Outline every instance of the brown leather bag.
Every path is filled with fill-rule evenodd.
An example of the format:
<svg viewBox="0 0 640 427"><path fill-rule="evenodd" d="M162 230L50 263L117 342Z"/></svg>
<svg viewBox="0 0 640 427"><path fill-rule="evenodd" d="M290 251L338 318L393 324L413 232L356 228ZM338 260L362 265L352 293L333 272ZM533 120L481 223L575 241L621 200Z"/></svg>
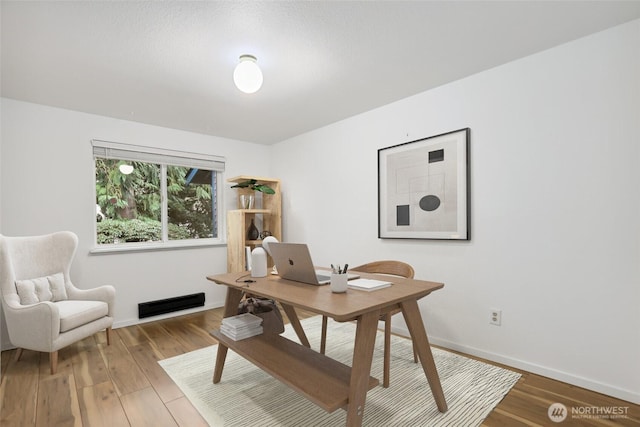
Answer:
<svg viewBox="0 0 640 427"><path fill-rule="evenodd" d="M262 318L263 334L281 334L284 330L284 324L282 316L274 300L253 297L249 297L241 301L238 307L238 314L248 313L247 312Z"/></svg>

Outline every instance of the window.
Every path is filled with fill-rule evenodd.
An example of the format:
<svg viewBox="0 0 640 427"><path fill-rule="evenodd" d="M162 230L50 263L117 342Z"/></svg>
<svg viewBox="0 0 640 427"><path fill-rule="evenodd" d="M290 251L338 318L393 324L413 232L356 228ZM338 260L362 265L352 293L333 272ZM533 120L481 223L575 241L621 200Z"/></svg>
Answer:
<svg viewBox="0 0 640 427"><path fill-rule="evenodd" d="M182 246L206 243L220 243L219 216L221 210L219 206L219 191L221 187L221 175L224 170L224 158L214 156L150 148L104 141L92 140L95 172L96 242L99 248L128 248Z"/></svg>

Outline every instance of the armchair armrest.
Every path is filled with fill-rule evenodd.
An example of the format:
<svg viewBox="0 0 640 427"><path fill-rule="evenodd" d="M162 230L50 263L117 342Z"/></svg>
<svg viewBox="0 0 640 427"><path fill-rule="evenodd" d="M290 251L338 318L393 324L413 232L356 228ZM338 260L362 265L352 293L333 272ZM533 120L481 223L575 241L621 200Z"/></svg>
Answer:
<svg viewBox="0 0 640 427"><path fill-rule="evenodd" d="M58 308L55 304L47 301L31 305L23 305L5 299L5 303L3 307L9 333L10 341L16 346L22 348L27 348L39 351L48 352L53 351L53 346L54 340L60 335L60 320Z"/></svg>
<svg viewBox="0 0 640 427"><path fill-rule="evenodd" d="M74 286L67 288L68 298L72 300L85 300L102 301L107 303L109 308L108 315L113 317L113 311L115 299L115 288L110 285L104 285L99 287L90 289L80 289Z"/></svg>

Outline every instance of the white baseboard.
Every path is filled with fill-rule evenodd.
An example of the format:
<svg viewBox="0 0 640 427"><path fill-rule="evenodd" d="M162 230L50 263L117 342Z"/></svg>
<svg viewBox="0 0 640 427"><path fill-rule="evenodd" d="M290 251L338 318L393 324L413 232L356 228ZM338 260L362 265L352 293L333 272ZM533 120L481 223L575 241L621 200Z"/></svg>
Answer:
<svg viewBox="0 0 640 427"><path fill-rule="evenodd" d="M640 392L623 389L586 378L574 375L548 367L494 353L457 343L437 337L429 336L430 343L442 347L478 357L518 369L560 381L620 399L636 404L640 404ZM405 328L397 328L392 326L392 331L398 335L409 336L409 331Z"/></svg>

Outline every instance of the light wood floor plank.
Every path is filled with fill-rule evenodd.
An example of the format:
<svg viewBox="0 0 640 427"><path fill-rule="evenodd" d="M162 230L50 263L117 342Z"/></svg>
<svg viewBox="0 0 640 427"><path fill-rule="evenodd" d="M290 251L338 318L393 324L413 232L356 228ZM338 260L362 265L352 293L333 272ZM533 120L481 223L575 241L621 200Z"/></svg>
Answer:
<svg viewBox="0 0 640 427"><path fill-rule="evenodd" d="M73 370L76 381L77 388L82 388L105 382L110 380L108 372L100 351L97 345L86 348L75 357L73 363Z"/></svg>
<svg viewBox="0 0 640 427"><path fill-rule="evenodd" d="M180 427L208 427L208 423L204 420L198 411L197 411L186 397L183 397L166 403L167 407Z"/></svg>
<svg viewBox="0 0 640 427"><path fill-rule="evenodd" d="M529 421L521 417L516 414L508 413L503 410L499 409L495 409L482 423L482 427L544 427L539 424Z"/></svg>
<svg viewBox="0 0 640 427"><path fill-rule="evenodd" d="M70 347L60 350L58 356L58 361L57 365L56 374L62 374L62 373L70 375L73 374L72 361L73 358L76 353L74 346L70 346ZM41 376L50 375L50 353L40 353L40 360L39 367Z"/></svg>
<svg viewBox="0 0 640 427"><path fill-rule="evenodd" d="M155 348L159 350L166 358L186 353L187 349L180 343L161 325L150 324L141 325L142 330L153 344Z"/></svg>
<svg viewBox="0 0 640 427"><path fill-rule="evenodd" d="M82 388L78 390L79 398L79 405L84 426L97 427L128 427L129 423L115 388L111 381L102 383L87 387Z"/></svg>
<svg viewBox="0 0 640 427"><path fill-rule="evenodd" d="M172 325L172 333L187 351L193 351L198 349L216 344L217 341L209 334L209 332L202 329L197 326L190 323L183 322Z"/></svg>
<svg viewBox="0 0 640 427"><path fill-rule="evenodd" d="M174 427L178 425L167 408L160 399L153 389L151 387L121 396L122 404L128 419L132 427Z"/></svg>
<svg viewBox="0 0 640 427"><path fill-rule="evenodd" d="M163 338L172 338L170 332L165 328L165 324L169 323L166 319L155 322L151 322L138 325L139 329L145 334L150 341L155 341L159 340Z"/></svg>
<svg viewBox="0 0 640 427"><path fill-rule="evenodd" d="M7 366L7 371L2 373L2 403L0 406L0 424L4 427L13 427L34 426L36 419L36 409L39 374L40 353L24 350L20 361L15 361L15 351L9 351L3 352L3 358L6 357L10 360Z"/></svg>
<svg viewBox="0 0 640 427"><path fill-rule="evenodd" d="M117 329L117 330L113 332L117 332L120 338L126 346L131 346L140 344L144 342L149 342L149 338L140 327L139 325L131 326Z"/></svg>
<svg viewBox="0 0 640 427"><path fill-rule="evenodd" d="M118 334L114 334L111 345L99 344L100 351L107 367L107 369L119 395L123 395L144 389L150 386L150 382L138 366L126 347L121 340L116 338Z"/></svg>
<svg viewBox="0 0 640 427"><path fill-rule="evenodd" d="M57 426L64 427L78 427L82 426L82 422L76 389L73 375L63 373L59 373L40 380L38 392L37 415L36 426L41 427Z"/></svg>
<svg viewBox="0 0 640 427"><path fill-rule="evenodd" d="M183 396L182 392L158 363L158 361L165 358L148 342L129 348L134 359L160 397L163 402L168 402Z"/></svg>
<svg viewBox="0 0 640 427"><path fill-rule="evenodd" d="M620 400L598 393L593 392L579 387L557 381L537 375L531 374L521 389L533 395L548 395L550 400L557 397L570 398L573 406L608 407L620 406ZM629 405L628 418L640 425L640 405Z"/></svg>

